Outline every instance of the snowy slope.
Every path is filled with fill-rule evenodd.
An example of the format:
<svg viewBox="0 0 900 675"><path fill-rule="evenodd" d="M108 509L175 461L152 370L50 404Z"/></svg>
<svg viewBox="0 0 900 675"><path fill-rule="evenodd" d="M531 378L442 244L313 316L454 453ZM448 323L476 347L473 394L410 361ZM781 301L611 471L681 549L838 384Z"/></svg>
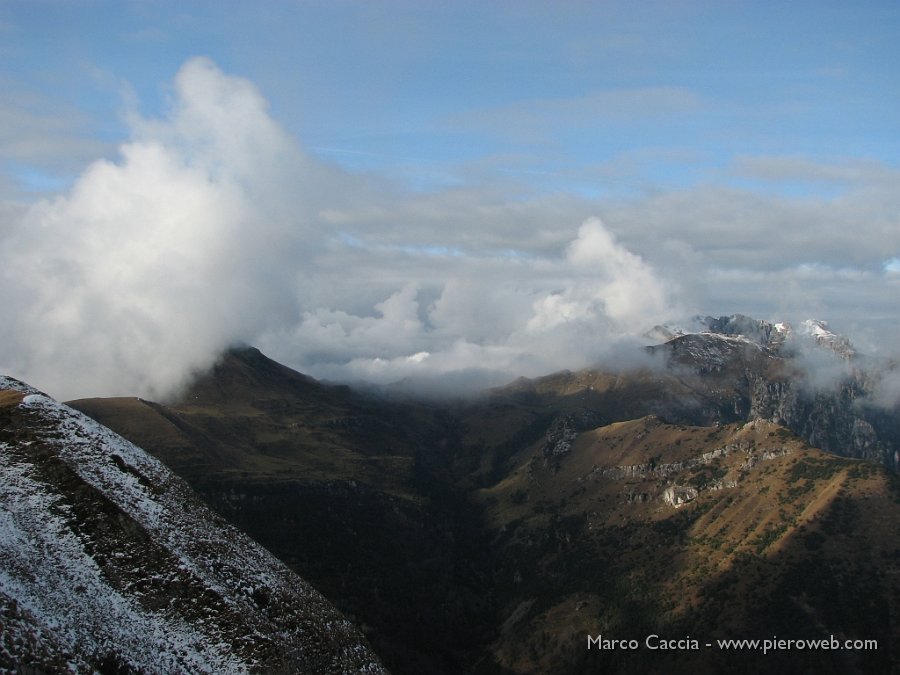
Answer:
<svg viewBox="0 0 900 675"><path fill-rule="evenodd" d="M806 338L814 340L816 344L833 352L843 358L851 358L857 354L849 339L830 330L827 322L819 320L810 319L801 322L798 332Z"/></svg>
<svg viewBox="0 0 900 675"><path fill-rule="evenodd" d="M87 417L10 378L0 378L0 671L12 672L23 663L56 672L122 668L149 673L340 672L385 672L355 629L324 598L263 549L208 510L181 480L148 454Z"/></svg>
<svg viewBox="0 0 900 675"><path fill-rule="evenodd" d="M690 335L702 335L727 337L762 346L776 352L801 348L811 345L824 349L846 359L852 358L857 354L849 339L830 330L827 322L815 319L804 320L795 328L787 322L771 322L755 319L739 314L727 316L695 316L687 327L671 323L656 326L645 334L646 338L657 344Z"/></svg>

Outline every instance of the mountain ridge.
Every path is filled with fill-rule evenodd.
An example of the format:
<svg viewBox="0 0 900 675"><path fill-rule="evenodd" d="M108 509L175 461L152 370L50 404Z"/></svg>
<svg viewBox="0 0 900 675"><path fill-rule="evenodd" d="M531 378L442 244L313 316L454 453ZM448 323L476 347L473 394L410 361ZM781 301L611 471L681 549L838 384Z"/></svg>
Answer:
<svg viewBox="0 0 900 675"><path fill-rule="evenodd" d="M809 438L832 442L884 464L885 427L868 422L860 403L868 393L866 381L836 379L836 388L816 390L794 381L801 369L794 356L738 337L708 333L680 337L657 347L654 367L616 371L592 369L518 380L476 399L422 402L372 395L305 379L297 391L265 396L226 371L253 366L239 354L227 355L203 387L228 392L225 408L190 393L161 409L213 445L194 451L230 457L239 464L210 472L185 465L180 470L218 512L247 531L318 586L365 629L385 663L397 673L588 673L600 667L612 672L702 672L711 668L753 673L777 661L789 672L881 672L895 664L900 598L895 571L900 557L897 476L875 463L816 450ZM775 628L785 636L816 637L822 629L879 640L879 654L767 656L607 654L600 663L582 649L585 635L637 636L651 632L728 638L764 637ZM116 413L103 400L75 402L117 427ZM159 456L173 451L155 424L141 432ZM242 437L222 432L223 416L246 428ZM726 627L717 628L716 616L729 617ZM688 344L717 348L691 352Z"/></svg>
<svg viewBox="0 0 900 675"><path fill-rule="evenodd" d="M0 430L3 560L0 577L4 624L0 662L4 667L48 669L55 671L94 670L152 673L187 672L231 673L296 671L386 673L357 631L317 592L258 545L207 509L185 483L145 452L83 415L18 381L4 377L0 378L2 426Z"/></svg>
<svg viewBox="0 0 900 675"><path fill-rule="evenodd" d="M735 337L768 348L777 353L783 350L788 352L798 350L813 345L848 360L860 355L848 337L831 331L828 322L820 319L805 319L795 326L785 321L772 322L753 318L742 314L717 316L705 315L695 315L686 327L676 323L657 325L645 333L645 337L656 342L667 342L687 335L710 334Z"/></svg>

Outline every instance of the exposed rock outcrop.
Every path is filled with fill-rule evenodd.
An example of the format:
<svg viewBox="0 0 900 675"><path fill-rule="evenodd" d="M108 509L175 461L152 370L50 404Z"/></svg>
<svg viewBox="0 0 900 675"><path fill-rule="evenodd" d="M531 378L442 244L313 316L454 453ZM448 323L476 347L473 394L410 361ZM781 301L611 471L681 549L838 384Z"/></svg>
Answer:
<svg viewBox="0 0 900 675"><path fill-rule="evenodd" d="M662 496L665 503L676 508L697 498L699 494L699 490L695 487L674 485L669 487L664 491Z"/></svg>

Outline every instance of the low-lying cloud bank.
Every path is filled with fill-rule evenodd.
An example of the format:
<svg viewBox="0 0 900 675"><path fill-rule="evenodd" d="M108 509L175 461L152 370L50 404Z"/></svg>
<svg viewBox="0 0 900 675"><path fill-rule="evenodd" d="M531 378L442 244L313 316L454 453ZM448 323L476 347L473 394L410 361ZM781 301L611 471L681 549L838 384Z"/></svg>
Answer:
<svg viewBox="0 0 900 675"><path fill-rule="evenodd" d="M2 304L0 371L22 378L60 398L94 395L167 396L232 343L253 343L280 361L319 377L387 383L407 378L485 384L637 354L635 339L654 324L697 311L780 311L765 294L777 286L781 303L807 304L811 313L828 308L801 275L790 275L805 259L785 260L787 240L771 220L816 209L779 202L754 220L753 208L763 208L745 195L728 203L719 190L696 194L694 200L655 195L639 202L598 205L571 196L505 200L487 188L459 188L436 193L411 193L371 176L355 176L313 158L272 119L262 94L248 81L224 74L210 61L199 57L186 63L174 79L172 108L163 119L131 118L132 135L115 161L98 161L86 168L68 193L33 205L27 211L1 210ZM836 287L844 306L854 305L853 283L896 292L900 277L890 269L865 269L851 280L837 251L821 267L802 271ZM900 251L900 237L878 221L883 240L878 253ZM765 266L768 231L773 233L779 265L773 270ZM723 223L729 213L747 223Z"/></svg>

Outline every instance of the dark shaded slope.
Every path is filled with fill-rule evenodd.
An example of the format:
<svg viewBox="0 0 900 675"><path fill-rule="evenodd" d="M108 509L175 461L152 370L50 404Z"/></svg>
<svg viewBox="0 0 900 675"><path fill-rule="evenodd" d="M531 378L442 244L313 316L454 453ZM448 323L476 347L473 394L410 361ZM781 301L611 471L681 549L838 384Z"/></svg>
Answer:
<svg viewBox="0 0 900 675"><path fill-rule="evenodd" d="M488 567L479 512L448 479L448 465L459 437L453 416L433 406L396 403L318 382L273 362L253 348L228 351L212 371L203 375L176 401L166 405L127 399L75 401L71 404L132 438L174 468L218 511L303 575L367 632L374 646L390 668L399 673L456 673L470 670L492 636L492 596L485 571Z"/></svg>

